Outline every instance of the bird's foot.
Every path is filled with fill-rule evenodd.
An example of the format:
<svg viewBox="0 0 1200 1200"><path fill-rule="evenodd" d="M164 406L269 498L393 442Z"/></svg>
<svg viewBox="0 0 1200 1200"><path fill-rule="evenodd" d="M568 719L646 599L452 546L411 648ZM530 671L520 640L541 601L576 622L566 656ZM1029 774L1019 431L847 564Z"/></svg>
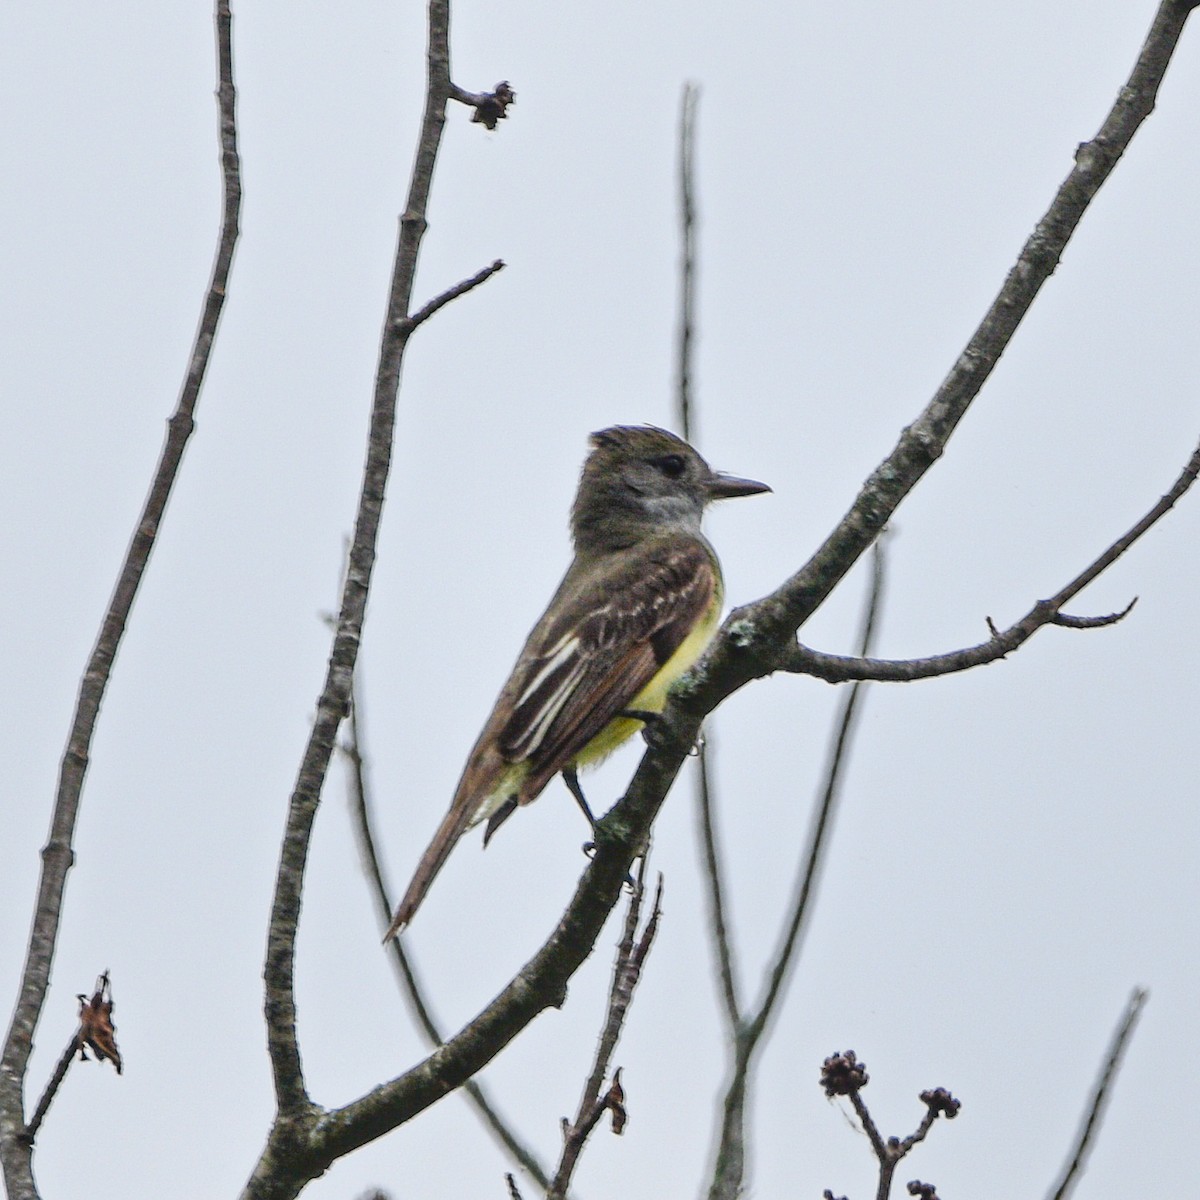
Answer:
<svg viewBox="0 0 1200 1200"><path fill-rule="evenodd" d="M661 714L645 710L630 709L621 711L618 716L626 719L640 721L643 726L641 733L644 741L650 748L655 748L661 740Z"/></svg>

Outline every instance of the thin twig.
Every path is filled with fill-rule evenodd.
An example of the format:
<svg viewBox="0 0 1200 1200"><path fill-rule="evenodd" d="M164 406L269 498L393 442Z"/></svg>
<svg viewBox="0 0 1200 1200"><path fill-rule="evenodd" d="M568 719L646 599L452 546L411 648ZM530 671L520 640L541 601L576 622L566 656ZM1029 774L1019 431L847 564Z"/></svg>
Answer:
<svg viewBox="0 0 1200 1200"><path fill-rule="evenodd" d="M1067 1200L1082 1176L1091 1147L1098 1132L1121 1061L1148 998L1148 990L1136 987L1131 994L1093 1089L1091 1100L1081 1125L1068 1162L1056 1186L1048 1194L1049 1200Z"/></svg>
<svg viewBox="0 0 1200 1200"><path fill-rule="evenodd" d="M722 857L718 840L710 765L711 756L715 753L712 730L706 729L699 753L699 776L697 788L697 809L701 840L704 851L704 877L709 910L709 924L726 1018L730 1032L736 1034L742 1022L732 944L728 929L724 894Z"/></svg>
<svg viewBox="0 0 1200 1200"><path fill-rule="evenodd" d="M42 852L42 868L19 995L5 1043L0 1073L0 1152L10 1196L35 1194L27 1144L21 1141L23 1084L36 1028L44 1006L59 931L67 874L74 861L73 837L97 719L127 622L150 558L194 422L194 415L225 300L238 231L241 191L232 60L230 0L216 0L215 15L219 85L217 90L223 185L223 215L216 256L199 325L175 411L169 419L165 443L91 655L84 670L60 771L48 842Z"/></svg>
<svg viewBox="0 0 1200 1200"><path fill-rule="evenodd" d="M1129 614L1137 599L1118 612L1096 616L1073 616L1062 613L1061 608L1109 567L1178 502L1194 483L1200 471L1200 449L1199 445L1173 485L1136 524L1109 546L1082 571L1051 598L1037 602L1020 621L1000 632L988 617L987 623L992 635L986 642L946 654L911 660L884 660L823 654L794 641L779 657L778 669L811 675L832 682L859 680L905 682L962 671L1007 657L1046 624L1075 629L1091 629L1116 624Z"/></svg>
<svg viewBox="0 0 1200 1200"><path fill-rule="evenodd" d="M690 82L684 85L681 99L678 144L678 175L680 244L680 306L677 343L676 423L682 437L689 442L695 439L695 406L693 402L696 250L695 149L699 86ZM725 1012L731 1030L736 1030L740 1020L732 947L726 918L722 877L722 863L716 827L714 781L710 765L713 747L711 723L698 743L697 813L705 859L704 874L716 963Z"/></svg>
<svg viewBox="0 0 1200 1200"><path fill-rule="evenodd" d="M429 302L411 316L401 318L399 323L409 333L427 320L447 304L477 287L492 276L505 268L506 264L498 259L487 267L482 269L472 276L447 289Z"/></svg>
<svg viewBox="0 0 1200 1200"><path fill-rule="evenodd" d="M741 1017L735 1027L731 1076L723 1105L709 1200L733 1200L743 1192L746 1154L745 1112L755 1054L795 960L819 876L837 802L844 765L847 759L860 701L861 683L855 683L844 701L837 723L820 803L814 816L805 853L802 857L795 897L776 958L766 973L764 993L754 1014ZM882 540L874 546L871 583L859 642L861 655L867 655L872 644L882 601L885 568Z"/></svg>
<svg viewBox="0 0 1200 1200"><path fill-rule="evenodd" d="M680 434L686 441L693 442L695 435L692 395L692 365L695 316L694 310L696 259L695 149L696 133L696 115L699 97L699 86L688 82L683 89L680 114L678 152L679 214L681 237L680 264L680 311L677 344L677 416Z"/></svg>
<svg viewBox="0 0 1200 1200"><path fill-rule="evenodd" d="M78 1029L64 1049L46 1086L35 1110L23 1134L24 1139L30 1146L34 1145L38 1131L68 1070L81 1048L80 1035Z"/></svg>
<svg viewBox="0 0 1200 1200"><path fill-rule="evenodd" d="M887 1156L887 1147L885 1142L858 1091L849 1093L849 1098L853 1107L877 1157L882 1162Z"/></svg>
<svg viewBox="0 0 1200 1200"><path fill-rule="evenodd" d="M584 1146L605 1112L613 1111L614 1131L620 1132L624 1121L619 1067L615 1073L609 1091L602 1097L601 1092L617 1042L621 1033L645 959L653 943L661 913L663 881L659 875L651 915L639 937L637 931L644 888L645 857L640 861L638 877L629 904L613 973L605 1022L591 1070L585 1085L574 1122L563 1121L563 1149L554 1179L546 1194L548 1200L564 1200Z"/></svg>
<svg viewBox="0 0 1200 1200"><path fill-rule="evenodd" d="M348 741L340 747L350 766L350 807L356 840L382 931L387 928L394 906L385 880L373 830L371 795L366 774L361 708L356 686L352 686L351 705L348 720ZM501 1115L481 1083L469 1079L462 1087L489 1131L543 1190L549 1186L549 1177L530 1149L513 1132L507 1119ZM404 995L418 1024L432 1047L443 1044L442 1034L428 1003L412 958L401 938L390 941L392 960Z"/></svg>
<svg viewBox="0 0 1200 1200"><path fill-rule="evenodd" d="M856 682L852 687L840 714L819 808L815 818L801 868L799 885L787 929L770 974L768 986L750 1026L756 1036L760 1036L768 1023L800 944L800 939L814 894L839 794L844 765L847 761L861 698L861 683ZM873 643L882 603L885 580L884 540L880 539L873 548L871 585L859 642L861 655L865 657Z"/></svg>

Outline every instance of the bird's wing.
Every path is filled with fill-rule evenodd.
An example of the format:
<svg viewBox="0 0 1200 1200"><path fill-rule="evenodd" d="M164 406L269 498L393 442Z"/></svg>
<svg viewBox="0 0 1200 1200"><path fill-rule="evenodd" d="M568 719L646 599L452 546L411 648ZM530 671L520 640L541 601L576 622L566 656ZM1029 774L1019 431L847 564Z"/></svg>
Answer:
<svg viewBox="0 0 1200 1200"><path fill-rule="evenodd" d="M587 574L587 581L555 615L538 623L469 760L450 808L421 859L384 940L406 927L455 844L470 825L490 814L479 805L494 799L493 791L507 766L527 761L530 769L517 784L516 800L527 804L629 704L672 656L709 607L719 586L718 568L703 542L673 540L667 545L657 542L622 554L620 565ZM505 719L509 696L514 697L512 710ZM500 811L511 812L512 797Z"/></svg>
<svg viewBox="0 0 1200 1200"><path fill-rule="evenodd" d="M639 552L624 552L612 570L596 576L539 638L536 650L524 667L514 707L497 740L501 752L511 763L528 759L533 769L523 800L530 801L553 775L570 763L637 696L667 662L710 607L718 584L717 569L706 547L700 541L674 542L666 546L654 542Z"/></svg>

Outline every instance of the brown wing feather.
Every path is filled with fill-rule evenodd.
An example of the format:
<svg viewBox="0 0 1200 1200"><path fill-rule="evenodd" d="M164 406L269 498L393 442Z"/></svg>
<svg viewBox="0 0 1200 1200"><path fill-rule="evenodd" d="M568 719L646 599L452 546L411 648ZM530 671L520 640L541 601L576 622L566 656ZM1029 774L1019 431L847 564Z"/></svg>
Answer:
<svg viewBox="0 0 1200 1200"><path fill-rule="evenodd" d="M528 758L533 768L521 795L522 804L533 800L553 775L567 765L637 696L679 647L712 602L717 577L710 554L700 541L681 543L674 539L668 543L652 542L635 554L625 553L618 568L596 580L542 637L543 652L534 656L522 674L538 686L526 688L497 740L502 753L513 762Z"/></svg>

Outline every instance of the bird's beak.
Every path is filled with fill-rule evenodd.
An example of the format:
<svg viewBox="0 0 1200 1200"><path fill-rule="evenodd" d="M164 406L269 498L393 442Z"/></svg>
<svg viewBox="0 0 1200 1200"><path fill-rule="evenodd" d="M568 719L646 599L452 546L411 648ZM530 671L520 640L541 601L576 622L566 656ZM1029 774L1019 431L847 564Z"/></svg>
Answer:
<svg viewBox="0 0 1200 1200"><path fill-rule="evenodd" d="M768 485L757 481L718 473L711 476L707 485L709 498L713 500L753 495L773 491Z"/></svg>

